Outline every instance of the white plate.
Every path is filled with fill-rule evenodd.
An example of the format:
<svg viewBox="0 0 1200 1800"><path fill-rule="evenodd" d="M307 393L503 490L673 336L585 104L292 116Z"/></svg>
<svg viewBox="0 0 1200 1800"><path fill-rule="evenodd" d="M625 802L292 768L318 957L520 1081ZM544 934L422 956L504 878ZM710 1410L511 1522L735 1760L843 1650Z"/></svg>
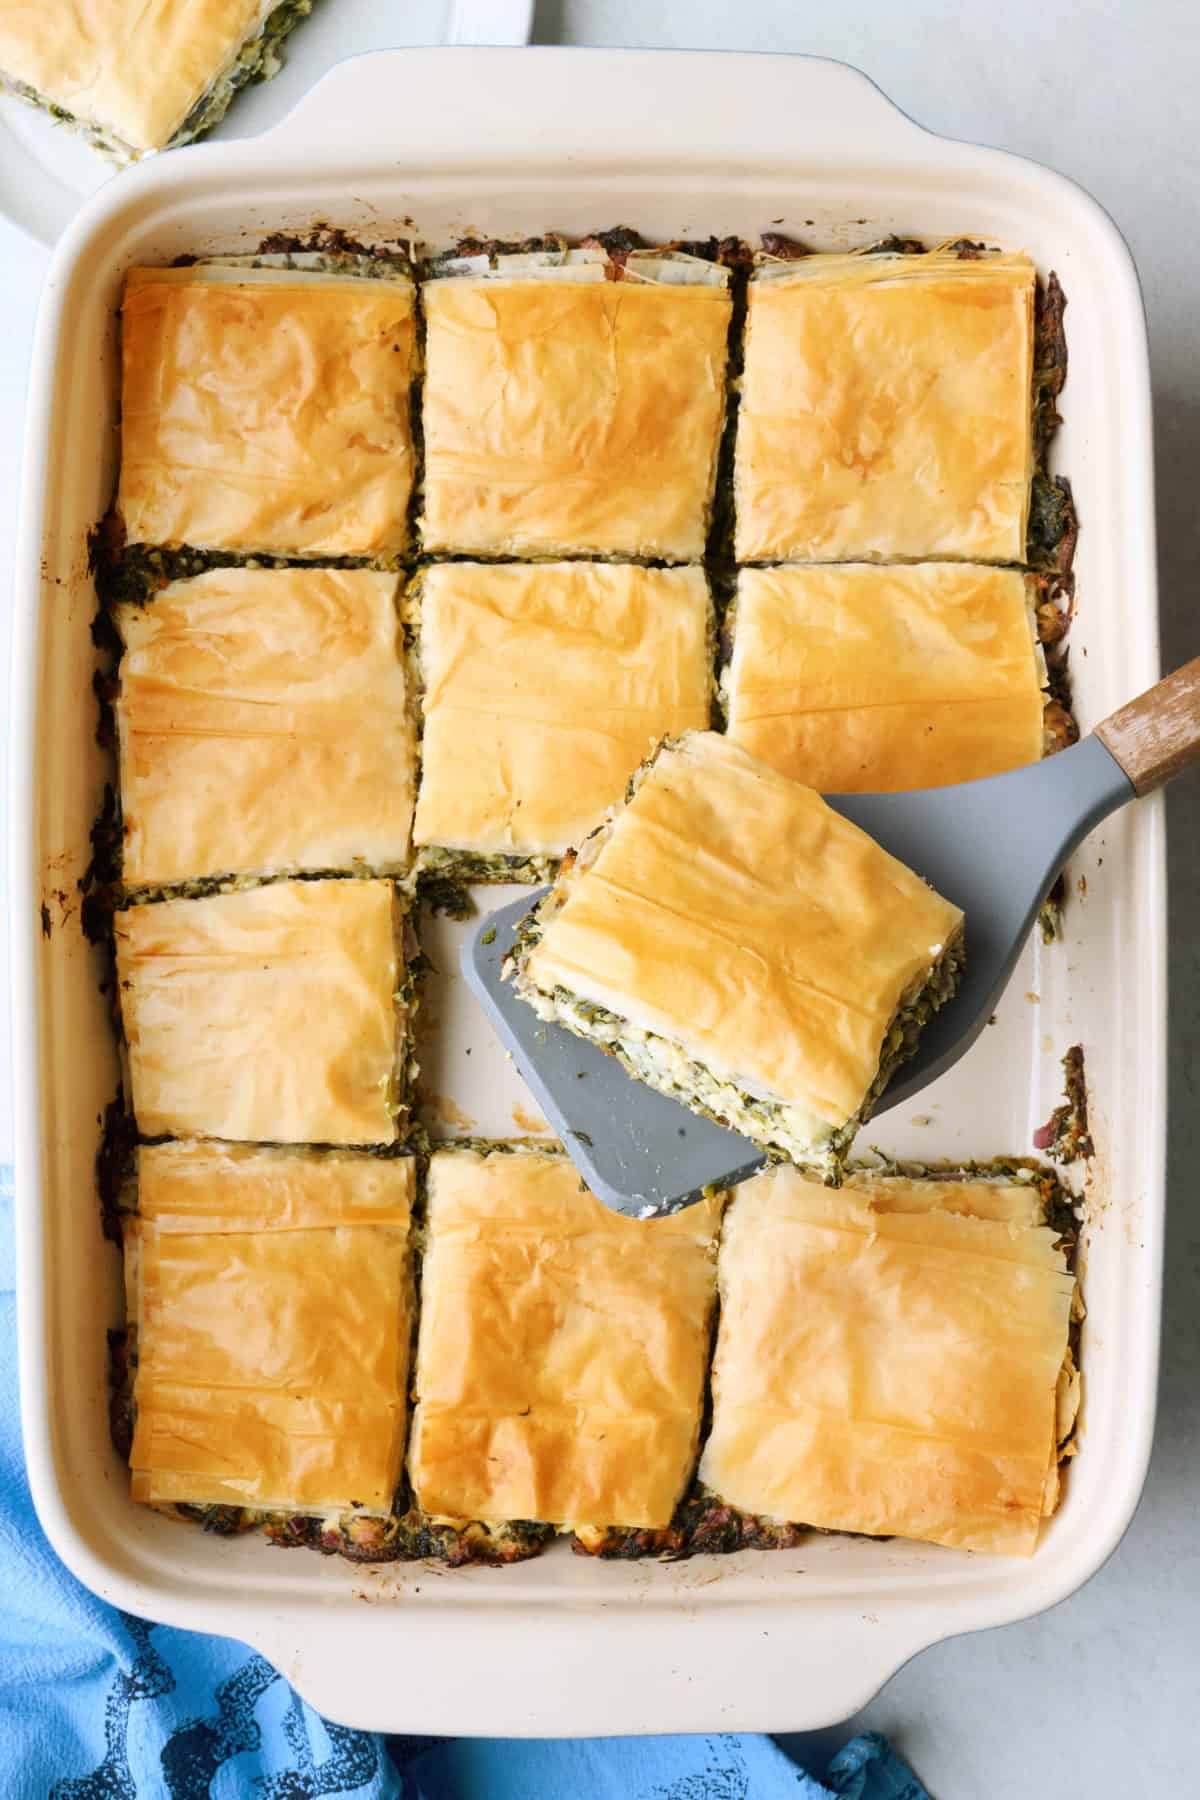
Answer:
<svg viewBox="0 0 1200 1800"><path fill-rule="evenodd" d="M285 116L330 67L352 54L380 49L438 45L523 45L529 40L535 0L316 0L312 15L301 23L283 46L284 66L276 78L243 91L207 141L249 137L270 128ZM116 176L114 165L88 147L73 130L56 124L47 114L8 95L0 94L0 213L37 240L53 245L83 200Z"/></svg>
<svg viewBox="0 0 1200 1800"><path fill-rule="evenodd" d="M247 1539L221 1542L135 1506L108 1437L102 1333L120 1317L119 1258L101 1239L92 1178L98 1115L116 1078L110 1024L94 957L52 898L80 875L107 765L95 744L86 531L110 501L116 438L116 305L125 268L323 217L370 235L403 225L441 243L471 225L505 235L629 223L658 238L784 229L831 248L894 231L937 239L970 232L1025 246L1043 269L1057 267L1069 297L1070 370L1056 455L1074 481L1082 522L1072 654L1077 709L1085 729L1158 677L1148 359L1137 277L1114 225L1078 187L1030 162L926 135L851 69L796 57L540 50L381 53L333 69L284 123L262 138L179 151L135 169L90 202L59 244L47 282L32 364L15 612L12 786L13 980L17 1058L18 1278L23 1423L34 1502L53 1546L83 1582L128 1611L254 1643L326 1717L390 1730L529 1735L817 1727L850 1716L914 1652L952 1634L1028 1616L1073 1591L1115 1547L1137 1503L1150 1450L1157 1362L1164 1174L1165 914L1162 809L1156 798L1113 817L1074 864L1088 898L1071 897L1062 944L1029 947L992 1029L942 1082L864 1135L900 1152L963 1158L1023 1150L1061 1097L1060 1053L1084 1044L1097 1142L1085 1252L1084 1430L1062 1504L1031 1561L972 1556L925 1545L820 1535L798 1549L665 1566L575 1559L563 1544L514 1569L359 1568ZM426 1067L430 1085L480 1132L523 1131L521 1091L452 973L456 928L441 924L430 944L444 973L429 997L441 1038ZM37 921L46 897L54 929L46 940Z"/></svg>

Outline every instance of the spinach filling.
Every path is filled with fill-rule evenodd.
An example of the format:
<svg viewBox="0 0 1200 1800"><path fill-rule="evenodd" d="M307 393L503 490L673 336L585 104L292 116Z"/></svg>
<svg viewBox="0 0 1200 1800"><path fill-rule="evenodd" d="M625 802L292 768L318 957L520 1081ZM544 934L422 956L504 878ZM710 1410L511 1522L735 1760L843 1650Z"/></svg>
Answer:
<svg viewBox="0 0 1200 1800"><path fill-rule="evenodd" d="M1070 483L1065 477L1049 475L1047 464L1051 440L1061 421L1056 403L1066 377L1068 360L1064 323L1066 299L1056 274L1052 272L1044 282L1038 280L1035 308L1033 372L1033 472L1027 528L1026 560L1032 568L1070 575L1079 530Z"/></svg>
<svg viewBox="0 0 1200 1800"><path fill-rule="evenodd" d="M741 1512L697 1483L679 1504L668 1528L650 1529L614 1527L594 1533L573 1535L573 1553L608 1560L638 1560L657 1557L675 1561L701 1554L730 1554L743 1549L791 1549L805 1540L813 1528Z"/></svg>
<svg viewBox="0 0 1200 1800"><path fill-rule="evenodd" d="M115 160L125 163L134 154L130 148L98 126L81 119L62 106L46 99L34 88L12 77L2 76L0 80L0 90L8 92L37 110L46 113L55 123L60 124L77 133L90 147Z"/></svg>
<svg viewBox="0 0 1200 1800"><path fill-rule="evenodd" d="M255 1514L250 1523L261 1524L268 1541L280 1548L304 1547L359 1563L434 1560L455 1568L473 1563L505 1565L538 1555L554 1533L551 1527L528 1521L446 1523L428 1518L415 1504L404 1505L400 1496L395 1511L386 1517L356 1513L344 1514L333 1520L303 1515Z"/></svg>
<svg viewBox="0 0 1200 1800"><path fill-rule="evenodd" d="M1027 534L1027 562L1034 569L1067 573L1072 565L1078 534L1078 522L1069 480L1061 476L1050 477L1043 469L1035 469L1032 479Z"/></svg>
<svg viewBox="0 0 1200 1800"><path fill-rule="evenodd" d="M744 360L749 283L745 267L735 266L730 285L732 304L727 343L725 420L718 449L705 555L705 561L718 617L718 627L722 628L736 588L735 528L736 524L735 479L737 431Z"/></svg>
<svg viewBox="0 0 1200 1800"><path fill-rule="evenodd" d="M101 609L109 610L122 603L151 604L156 593L174 581L188 579L215 569L234 568L264 569L307 568L370 569L397 573L404 567L404 559L348 556L310 558L284 557L183 546L163 547L145 544L119 545L119 529L111 518L91 535L92 568Z"/></svg>
<svg viewBox="0 0 1200 1800"><path fill-rule="evenodd" d="M282 1549L305 1548L360 1564L429 1560L459 1567L474 1563L505 1565L538 1556L555 1533L553 1527L530 1521L448 1523L430 1519L414 1505L404 1505L398 1497L396 1509L387 1516L351 1511L333 1517L251 1509L228 1505L194 1505L182 1502L163 1510L214 1535L232 1536L260 1529L270 1544Z"/></svg>
<svg viewBox="0 0 1200 1800"><path fill-rule="evenodd" d="M411 265L405 252L381 248L352 250L341 247L344 240L315 232L307 239L283 239L287 247L246 252L217 253L203 258L178 259L172 266L199 268L201 272L212 270L284 271L304 275L327 275L345 279L384 281L405 285L412 284ZM276 236L264 242L279 244L282 237Z"/></svg>
<svg viewBox="0 0 1200 1800"><path fill-rule="evenodd" d="M431 846L422 848L417 852L416 875L419 896L434 910L445 911L456 917L470 916L475 909L464 888L468 884L489 884L508 883L541 886L553 880L561 859L556 855L533 853L525 854L485 853Z"/></svg>
<svg viewBox="0 0 1200 1800"><path fill-rule="evenodd" d="M877 1072L853 1121L856 1127L868 1120L877 1102L895 1071L914 1055L922 1032L934 1013L952 998L958 987L965 961L963 937L961 933L948 943L921 985L911 997L904 998L888 1028L881 1050Z"/></svg>
<svg viewBox="0 0 1200 1800"><path fill-rule="evenodd" d="M265 235L250 260L290 259L287 266L312 266L306 259L324 258L338 273L352 266L351 272L382 278L415 277L410 239L404 237L368 242L339 227L317 222L311 230L302 233L279 231ZM179 257L175 266L186 266L219 258Z"/></svg>
<svg viewBox="0 0 1200 1800"><path fill-rule="evenodd" d="M1091 1158L1095 1153L1094 1141L1089 1128L1087 1089L1083 1048L1077 1044L1068 1049L1063 1059L1065 1102L1052 1112L1049 1120L1034 1133L1034 1147L1046 1153L1054 1162L1064 1163Z"/></svg>
<svg viewBox="0 0 1200 1800"><path fill-rule="evenodd" d="M241 46L233 61L200 98L170 140L168 147L179 147L204 135L222 119L236 94L244 88L272 78L282 67L279 51L285 38L312 10L313 0L281 0L279 4L270 12L258 32Z"/></svg>
<svg viewBox="0 0 1200 1800"><path fill-rule="evenodd" d="M684 255L733 269L749 266L752 257L748 245L736 236L690 240L649 241L635 228L620 225L588 234L576 240L555 232L519 239L488 238L473 233L460 238L447 249L427 259L421 272L428 280L462 273L461 264L474 259L483 259L494 268L499 257L524 256L565 257L571 250L600 250L617 271L621 271L631 251L654 251Z"/></svg>

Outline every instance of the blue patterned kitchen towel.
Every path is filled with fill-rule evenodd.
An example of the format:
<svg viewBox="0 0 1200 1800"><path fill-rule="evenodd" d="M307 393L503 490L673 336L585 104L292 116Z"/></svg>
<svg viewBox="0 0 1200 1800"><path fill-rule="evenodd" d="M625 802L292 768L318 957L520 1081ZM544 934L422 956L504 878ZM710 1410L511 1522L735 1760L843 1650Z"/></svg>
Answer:
<svg viewBox="0 0 1200 1800"><path fill-rule="evenodd" d="M82 1587L54 1556L33 1511L23 1463L16 1396L11 1169L0 1168L0 1647L0 1795L5 1800L311 1800L347 1795L366 1800L690 1800L929 1800L923 1789L878 1736L855 1739L835 1761L821 1785L799 1771L768 1738L726 1736L536 1742L395 1739L391 1756L382 1738L324 1722L262 1657L238 1643L146 1623L110 1608Z"/></svg>
<svg viewBox="0 0 1200 1800"><path fill-rule="evenodd" d="M745 1735L634 1737L563 1741L452 1740L409 1761L400 1753L405 1800L583 1800L931 1800L924 1787L882 1736L872 1732L853 1739L836 1757L820 1781L799 1769L769 1737Z"/></svg>

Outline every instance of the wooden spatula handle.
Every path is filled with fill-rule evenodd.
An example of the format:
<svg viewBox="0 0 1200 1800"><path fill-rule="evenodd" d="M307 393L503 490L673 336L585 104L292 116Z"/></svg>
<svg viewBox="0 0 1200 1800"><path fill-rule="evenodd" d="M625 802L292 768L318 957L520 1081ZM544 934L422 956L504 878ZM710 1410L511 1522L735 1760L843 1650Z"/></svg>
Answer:
<svg viewBox="0 0 1200 1800"><path fill-rule="evenodd" d="M1200 657L1196 657L1148 691L1117 711L1096 728L1096 733L1124 771L1139 796L1154 790L1200 759Z"/></svg>

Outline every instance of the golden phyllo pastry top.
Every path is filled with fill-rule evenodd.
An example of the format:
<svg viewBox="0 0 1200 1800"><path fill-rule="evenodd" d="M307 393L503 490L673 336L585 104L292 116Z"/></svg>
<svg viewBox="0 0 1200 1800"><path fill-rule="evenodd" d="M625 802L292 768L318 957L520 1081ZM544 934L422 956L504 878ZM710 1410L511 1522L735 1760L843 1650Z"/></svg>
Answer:
<svg viewBox="0 0 1200 1800"><path fill-rule="evenodd" d="M1072 1424L1062 1407L1074 1281L1054 1229L1042 1223L1035 1189L1017 1183L857 1178L835 1191L782 1166L740 1187L725 1219L720 1260L721 1320L713 1371L713 1424L698 1474L708 1490L747 1512L829 1529L920 1538L965 1548L1028 1555L1058 1497L1057 1446Z"/></svg>
<svg viewBox="0 0 1200 1800"><path fill-rule="evenodd" d="M177 1142L139 1150L138 1215L124 1227L130 1319L137 1326L136 1425L131 1456L134 1498L161 1503L222 1504L291 1512L389 1511L400 1474L407 1417L407 1375L413 1307L409 1226L415 1184L412 1160L342 1152L321 1153Z"/></svg>
<svg viewBox="0 0 1200 1800"><path fill-rule="evenodd" d="M726 343L732 302L724 284L667 285L610 280L455 279L432 281L422 292L427 326L423 420L425 455L423 542L425 550L509 556L572 554L645 556L673 561L699 560L705 547L724 414Z"/></svg>
<svg viewBox="0 0 1200 1800"><path fill-rule="evenodd" d="M689 1477L698 1441L715 1281L715 1244L722 1202L706 1200L671 1217L639 1223L611 1212L585 1190L568 1158L551 1152L440 1150L431 1159L410 1472L417 1500L430 1515L665 1527Z"/></svg>
<svg viewBox="0 0 1200 1800"><path fill-rule="evenodd" d="M114 917L120 1011L127 1045L133 1111L143 1136L185 1135L265 1142L350 1144L389 1143L396 1139L400 1050L406 1019L396 997L404 975L397 937L400 910L390 881L350 880L284 881L239 891L131 905Z"/></svg>
<svg viewBox="0 0 1200 1800"><path fill-rule="evenodd" d="M393 557L408 544L408 505L413 479L410 398L415 352L414 289L409 281L284 269L199 264L193 267L132 269L127 280L122 312L122 452L117 508L128 542L304 557Z"/></svg>
<svg viewBox="0 0 1200 1800"><path fill-rule="evenodd" d="M975 564L923 563L907 565L793 565L742 570L738 582L732 654L722 682L730 737L782 772L824 793L899 791L977 779L1036 761L1043 752L1045 671L1033 624L1031 582L1022 572Z"/></svg>
<svg viewBox="0 0 1200 1800"><path fill-rule="evenodd" d="M592 563L486 564L455 562L430 567L421 575L419 631L424 716L421 787L415 829L415 842L481 852L562 854L599 823L653 743L662 735L707 725L710 711L710 600L703 571Z"/></svg>
<svg viewBox="0 0 1200 1800"><path fill-rule="evenodd" d="M409 858L416 755L397 612L398 577L368 569L220 568L168 585L147 604L125 603L115 617L124 644L117 704L124 837L122 874L127 885L166 884L228 874L405 869Z"/></svg>
<svg viewBox="0 0 1200 1800"><path fill-rule="evenodd" d="M736 550L739 561L956 558L1015 563L1024 557L1032 461L1032 377L1035 270L1024 255L993 255L966 261L947 251L920 255L818 255L764 269L750 285L744 375L736 445Z"/></svg>

